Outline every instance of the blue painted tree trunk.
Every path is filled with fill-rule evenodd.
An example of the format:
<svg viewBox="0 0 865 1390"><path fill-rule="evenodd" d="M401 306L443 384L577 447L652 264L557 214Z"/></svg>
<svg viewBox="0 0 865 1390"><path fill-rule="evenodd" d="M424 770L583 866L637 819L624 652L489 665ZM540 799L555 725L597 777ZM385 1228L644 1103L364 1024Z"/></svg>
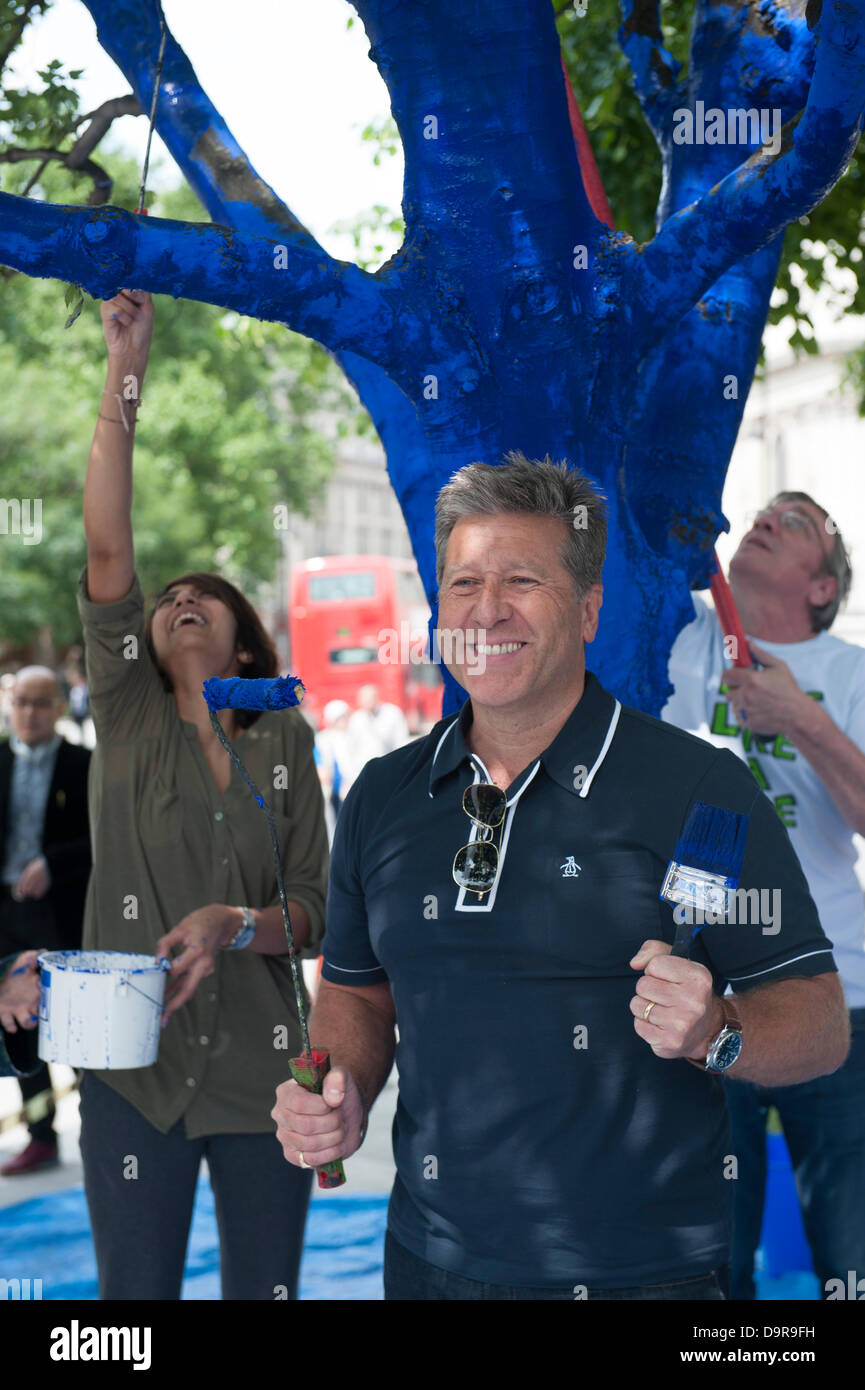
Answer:
<svg viewBox="0 0 865 1390"><path fill-rule="evenodd" d="M169 35L156 127L213 219L213 224L178 224L112 209L66 208L0 194L0 261L32 275L56 276L108 297L125 284L210 302L276 321L317 339L333 353L357 389L381 437L427 593L435 604L433 511L436 494L455 469L474 460L497 463L508 449L569 461L602 485L611 507L602 622L589 664L623 701L657 714L668 692L667 659L673 637L692 614L688 588L707 582L716 535L726 526L720 504L723 482L754 371L785 226L817 205L842 174L859 138L865 101L865 8L844 3L697 0L687 80L663 49L657 2L624 0L620 35L644 112L662 151L665 174L655 238L642 247L596 220L585 193L569 121L552 6L545 0L356 0L375 60L388 86L405 153L405 241L397 254L374 275L331 258L255 171L206 97L186 56ZM150 110L160 33L158 0L85 0L103 46L125 73L144 110ZM767 111L761 136L705 143L714 112ZM449 683L446 709L463 694Z"/></svg>

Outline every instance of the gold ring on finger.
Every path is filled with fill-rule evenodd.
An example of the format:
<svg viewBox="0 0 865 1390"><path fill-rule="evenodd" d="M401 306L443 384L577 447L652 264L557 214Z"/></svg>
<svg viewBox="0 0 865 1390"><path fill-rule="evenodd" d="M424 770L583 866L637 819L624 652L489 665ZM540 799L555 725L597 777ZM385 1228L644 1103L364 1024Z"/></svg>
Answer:
<svg viewBox="0 0 865 1390"><path fill-rule="evenodd" d="M309 1169L313 1166L305 1161L302 1151L298 1151L299 1162L299 1166L303 1169Z"/></svg>
<svg viewBox="0 0 865 1390"><path fill-rule="evenodd" d="M643 1017L643 1021L648 1021L650 1016L651 1010L654 1008L657 1001L650 1001L647 1005L644 1011Z"/></svg>

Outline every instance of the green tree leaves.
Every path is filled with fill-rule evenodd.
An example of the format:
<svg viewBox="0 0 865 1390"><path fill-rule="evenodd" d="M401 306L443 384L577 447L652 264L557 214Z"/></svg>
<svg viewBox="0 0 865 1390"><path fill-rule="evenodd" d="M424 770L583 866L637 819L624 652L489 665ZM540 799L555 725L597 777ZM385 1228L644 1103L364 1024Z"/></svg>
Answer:
<svg viewBox="0 0 865 1390"><path fill-rule="evenodd" d="M617 226L643 243L652 237L661 180L660 154L634 95L630 69L614 37L621 19L620 0L591 0L584 18L577 17L572 5L557 6L559 31L567 67ZM865 158L861 142L846 173L809 217L787 228L782 261L768 321L775 324L790 316L790 343L799 350L818 351L807 301L807 290L817 290L824 282L826 267L823 247L831 244L838 270L851 272L853 280L847 309L855 313L865 313L865 277L862 273L862 248L865 244ZM694 11L694 0L669 1L660 8L665 46L683 66L683 80L687 75L690 28ZM798 286L790 272L794 263L804 270L804 283Z"/></svg>
<svg viewBox="0 0 865 1390"><path fill-rule="evenodd" d="M246 589L273 577L280 546L272 511L277 504L304 515L322 494L334 467L334 420L350 431L362 414L336 366L320 346L280 328L200 303L157 298L154 340L136 433L134 522L137 564L146 592L188 568L218 569ZM0 536L0 640L27 642L40 627L50 627L58 644L72 641L79 632L74 589L85 555L80 499L86 462L104 380L106 355L98 308L88 294L75 324L66 332L58 283L14 275L0 281L0 471L4 497L43 499L43 540L39 546L24 546L17 536ZM203 210L187 186L159 197L154 210L163 216L203 221ZM134 206L137 172L132 160L101 154L115 180L116 201ZM69 201L73 174L53 165L44 172L39 195L58 202ZM81 294L65 286L67 302Z"/></svg>

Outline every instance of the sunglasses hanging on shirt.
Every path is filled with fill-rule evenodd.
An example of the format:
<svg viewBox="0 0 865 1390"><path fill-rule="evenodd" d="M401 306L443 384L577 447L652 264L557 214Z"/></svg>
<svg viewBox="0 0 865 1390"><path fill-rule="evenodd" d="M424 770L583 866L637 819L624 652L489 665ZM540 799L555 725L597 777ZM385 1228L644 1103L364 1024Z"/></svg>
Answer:
<svg viewBox="0 0 865 1390"><path fill-rule="evenodd" d="M477 838L459 850L453 861L452 874L457 886L483 897L491 891L495 883L499 866L499 851L493 840L495 830L503 823L507 807L506 793L492 783L481 782L470 785L464 792L462 802L463 809L478 829Z"/></svg>

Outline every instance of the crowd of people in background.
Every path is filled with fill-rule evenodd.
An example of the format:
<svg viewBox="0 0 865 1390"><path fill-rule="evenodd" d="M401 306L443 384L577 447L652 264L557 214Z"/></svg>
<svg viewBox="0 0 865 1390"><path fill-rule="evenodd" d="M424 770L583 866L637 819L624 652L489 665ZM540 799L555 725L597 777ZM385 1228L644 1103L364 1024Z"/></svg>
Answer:
<svg viewBox="0 0 865 1390"><path fill-rule="evenodd" d="M62 703L62 711L56 722L56 733L68 742L91 749L95 746L96 736L90 709L89 695L85 671L83 648L74 644L68 651L60 667L52 671ZM10 670L0 674L0 738L8 738L14 731L12 705L17 672Z"/></svg>
<svg viewBox="0 0 865 1390"><path fill-rule="evenodd" d="M87 780L90 751L63 737L60 726L68 698L59 677L48 667L31 665L4 679L2 717L8 740L0 742L0 961L35 948L46 950L73 950L80 947L84 901L91 863L87 810ZM12 1178L58 1162L54 1099L48 1066L38 1064L31 1038L18 1038L25 1047L18 1070L28 1140L24 1148L0 1167L1 1176Z"/></svg>
<svg viewBox="0 0 865 1390"><path fill-rule="evenodd" d="M321 728L317 731L315 741L315 759L325 799L326 824L331 841L340 809L349 790L368 761L385 755L408 743L410 736L404 711L392 703L380 701L377 686L369 684L358 689L354 710L346 700L331 700L324 708Z"/></svg>
<svg viewBox="0 0 865 1390"><path fill-rule="evenodd" d="M325 804L325 817L329 840L332 840L338 814L348 792L367 762L402 747L411 737L405 714L396 704L381 701L376 685L369 684L358 688L353 706L345 700L334 699L325 705L315 736L314 756ZM81 647L72 646L57 671L51 672L57 684L59 704L54 728L57 736L68 743L94 749L96 741ZM13 704L16 672L8 671L0 675L0 741L14 735Z"/></svg>

